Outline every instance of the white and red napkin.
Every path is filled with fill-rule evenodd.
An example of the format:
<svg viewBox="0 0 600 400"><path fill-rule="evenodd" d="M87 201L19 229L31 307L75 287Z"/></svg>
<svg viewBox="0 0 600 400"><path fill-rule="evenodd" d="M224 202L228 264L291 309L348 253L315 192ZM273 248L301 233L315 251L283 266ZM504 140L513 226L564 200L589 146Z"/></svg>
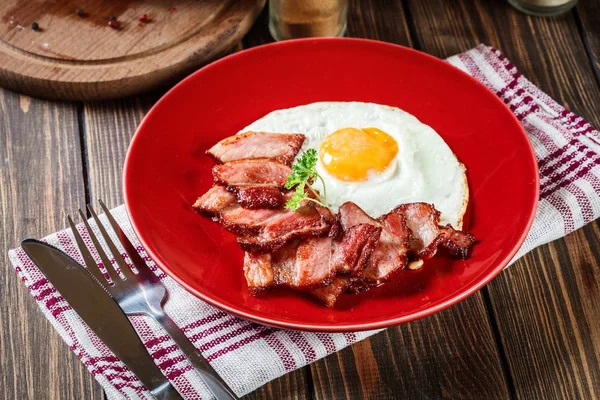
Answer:
<svg viewBox="0 0 600 400"><path fill-rule="evenodd" d="M597 218L600 212L600 133L584 120L558 104L529 81L497 49L481 45L469 51L449 58L448 62L472 75L500 97L510 108L525 128L534 147L540 171L541 184L540 201L534 224L517 258L536 247L563 236ZM138 243L134 241L140 252L167 287L169 294L166 311L238 395L249 393L267 382L372 335L377 331L338 334L301 332L271 328L240 319L212 307L193 296L156 268ZM19 277L27 287L44 314L105 390L109 399L132 398L152 398L139 381L95 336L19 247L9 252L10 259ZM211 396L177 347L155 322L145 317L134 317L133 323L156 363L186 399L205 399ZM69 229L47 236L44 240L82 262ZM112 210L114 215L132 241L134 237L124 206Z"/></svg>

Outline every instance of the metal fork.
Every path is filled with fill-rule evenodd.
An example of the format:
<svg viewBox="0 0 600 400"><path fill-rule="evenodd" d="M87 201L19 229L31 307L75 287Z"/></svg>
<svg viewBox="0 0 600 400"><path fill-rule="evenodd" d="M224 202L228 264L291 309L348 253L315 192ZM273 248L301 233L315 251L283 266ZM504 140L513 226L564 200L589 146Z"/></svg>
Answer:
<svg viewBox="0 0 600 400"><path fill-rule="evenodd" d="M72 218L68 215L68 220L87 268L112 296L127 315L146 315L155 319L166 331L183 352L215 397L219 400L239 399L198 351L172 319L164 312L163 305L167 297L166 288L146 264L117 223L104 203L100 200L99 202L117 236L138 273L136 274L130 269L104 227L91 205L87 206L112 254L125 278L121 278L117 273L90 226L83 212L78 210L93 243L113 283L109 284L99 268L76 228Z"/></svg>

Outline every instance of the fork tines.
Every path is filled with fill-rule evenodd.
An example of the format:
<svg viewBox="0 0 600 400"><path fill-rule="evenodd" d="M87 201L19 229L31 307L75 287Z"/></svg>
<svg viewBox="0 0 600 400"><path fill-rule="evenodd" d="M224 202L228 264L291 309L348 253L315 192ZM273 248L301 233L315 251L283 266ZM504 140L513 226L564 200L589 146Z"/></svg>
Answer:
<svg viewBox="0 0 600 400"><path fill-rule="evenodd" d="M91 205L86 205L89 211L96 223L101 235L108 247L110 253L118 265L119 269L125 280L132 278L134 274L124 259L121 253L111 238L97 214ZM83 238L77 229L70 215L68 215L68 221L87 268L102 285L106 287L109 279L103 275L90 251ZM111 281L116 282L122 280L90 225L81 208L78 212L84 224L95 250L99 256ZM113 230L130 259L134 261L134 257L140 258L133 245L121 229L116 221L102 200L98 200Z"/></svg>

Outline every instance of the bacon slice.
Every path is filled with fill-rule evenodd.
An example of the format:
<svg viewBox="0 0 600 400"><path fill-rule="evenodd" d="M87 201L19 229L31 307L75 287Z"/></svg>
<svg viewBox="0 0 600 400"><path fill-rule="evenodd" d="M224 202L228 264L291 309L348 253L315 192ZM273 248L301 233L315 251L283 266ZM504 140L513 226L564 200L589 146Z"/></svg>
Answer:
<svg viewBox="0 0 600 400"><path fill-rule="evenodd" d="M220 211L218 221L225 229L237 235L244 236L249 236L258 234L267 222L290 211L282 209L274 209L264 208L253 210L245 209L239 203L234 203ZM283 201L287 201L294 193L289 192L284 195Z"/></svg>
<svg viewBox="0 0 600 400"><path fill-rule="evenodd" d="M376 247L383 228L368 224L361 224L353 227L348 230L340 241L332 241L333 247L330 265L330 269L340 273L356 275L362 272L368 265L370 259Z"/></svg>
<svg viewBox="0 0 600 400"><path fill-rule="evenodd" d="M362 282L353 284L353 291L360 291L372 286L376 286L390 279L393 273L402 269L406 266L408 260L406 253L408 246L408 240L409 232L401 218L397 219L392 231L390 228L392 224L390 220L387 225L384 218L384 223L375 220L370 217L359 207L355 203L349 202L345 202L339 209L339 217L342 228L346 230L353 226L360 224L369 224L381 228L381 233L379 239L367 266L364 271Z"/></svg>
<svg viewBox="0 0 600 400"><path fill-rule="evenodd" d="M281 285L285 281L290 287L294 287L291 277L292 275L291 271L295 269L295 262L298 245L298 241L293 241L286 244L276 251L269 253L259 254L246 252L244 259L244 271L250 293L256 294L270 287Z"/></svg>
<svg viewBox="0 0 600 400"><path fill-rule="evenodd" d="M469 233L456 230L449 225L445 226L439 226L440 214L433 205L426 203L410 203L401 205L395 208L392 213L404 216L408 227L411 232L410 242L409 244L411 256L420 259L427 259L433 257L436 253L440 245L447 249L452 255L464 258L468 257L469 251L475 241L474 237Z"/></svg>
<svg viewBox="0 0 600 400"><path fill-rule="evenodd" d="M439 225L440 213L432 205L425 203L410 203L398 206L391 212L405 217L408 227L412 233L410 239L409 246L411 254L418 258L425 259L430 258L437 252L437 248L441 238L439 231Z"/></svg>
<svg viewBox="0 0 600 400"><path fill-rule="evenodd" d="M475 237L471 234L467 232L456 230L449 225L440 228L442 240L441 241L442 246L448 250L453 255L466 260L469 256L470 251L475 241Z"/></svg>
<svg viewBox="0 0 600 400"><path fill-rule="evenodd" d="M236 196L228 191L223 186L215 185L203 195L196 200L192 207L198 213L213 217L219 214L221 210L236 202Z"/></svg>
<svg viewBox="0 0 600 400"><path fill-rule="evenodd" d="M318 298L320 300L328 307L332 308L335 304L340 296L350 287L351 283L351 278L347 276L342 275L338 275L332 279L332 283L324 287L315 289L311 291L311 294Z"/></svg>
<svg viewBox="0 0 600 400"><path fill-rule="evenodd" d="M216 183L224 186L231 187L259 185L270 185L282 188L285 184L289 175L291 174L291 168L281 163L268 159L252 159L250 160L239 160L213 166L212 170L214 179Z"/></svg>
<svg viewBox="0 0 600 400"><path fill-rule="evenodd" d="M252 294L256 294L269 287L274 285L275 281L275 276L273 270L271 261L272 255L271 253L259 254L254 254L246 252L244 258L244 272L249 290Z"/></svg>
<svg viewBox="0 0 600 400"><path fill-rule="evenodd" d="M303 240L298 247L295 262L295 268L292 272L292 280L295 288L311 288L325 285L329 282L333 273L330 266L332 240L328 237L316 237Z"/></svg>
<svg viewBox="0 0 600 400"><path fill-rule="evenodd" d="M244 208L248 209L271 208L277 208L283 205L283 193L277 187L269 185L258 185L256 186L238 187L234 189L237 198L237 202Z"/></svg>
<svg viewBox="0 0 600 400"><path fill-rule="evenodd" d="M272 286L285 286L300 290L308 290L329 284L336 273L343 272L353 272L361 270L365 265L376 244L380 229L369 225L361 225L353 228L345 238L340 241L336 241L329 237L315 237L302 240L291 240L275 252L260 254L246 252L244 260L244 269L249 289L253 294Z"/></svg>
<svg viewBox="0 0 600 400"><path fill-rule="evenodd" d="M387 216L382 219L383 229L375 250L371 258L369 266L365 270L363 278L365 283L369 286L376 286L390 279L394 273L406 267L408 261L407 252L410 233L403 218L396 216L393 217Z"/></svg>
<svg viewBox="0 0 600 400"><path fill-rule="evenodd" d="M225 163L244 159L261 158L268 158L290 166L301 147L305 139L304 134L287 134L277 133L255 132L250 131L228 137L222 140L205 153L211 157L218 163Z"/></svg>
<svg viewBox="0 0 600 400"><path fill-rule="evenodd" d="M248 235L238 238L238 242L244 251L259 253L263 253L273 251L279 248L288 241L294 238L303 238L325 234L329 232L333 218L329 210L323 207L315 207L311 205L305 205L294 211L279 210L275 210L276 214L265 220L260 228L260 232L255 235ZM248 210L247 213L252 213L266 210Z"/></svg>
<svg viewBox="0 0 600 400"><path fill-rule="evenodd" d="M250 236L259 234L264 225L270 220L286 213L287 211L280 209L265 209L249 210L236 203L234 203L220 212L219 218L218 222L227 230L237 235L244 236Z"/></svg>
<svg viewBox="0 0 600 400"><path fill-rule="evenodd" d="M276 286L285 286L299 290L306 290L327 284L332 275L328 269L331 245L331 238L313 238L302 241L295 240L287 243L279 249L270 253L259 254L246 252L244 260L244 270L249 289L254 294L258 293L269 287Z"/></svg>
<svg viewBox="0 0 600 400"><path fill-rule="evenodd" d="M340 207L340 226L348 226L358 222L364 222L349 229L368 226L378 230L372 233L378 235L372 243L372 253L370 257L363 259L366 265L361 273L352 275L337 275L330 285L312 291L311 293L324 302L327 307L333 307L340 295L346 292L358 292L370 289L390 279L393 273L404 268L407 262L406 252L408 245L408 239L409 231L403 218L397 215L389 214L376 221L372 219L353 203Z"/></svg>

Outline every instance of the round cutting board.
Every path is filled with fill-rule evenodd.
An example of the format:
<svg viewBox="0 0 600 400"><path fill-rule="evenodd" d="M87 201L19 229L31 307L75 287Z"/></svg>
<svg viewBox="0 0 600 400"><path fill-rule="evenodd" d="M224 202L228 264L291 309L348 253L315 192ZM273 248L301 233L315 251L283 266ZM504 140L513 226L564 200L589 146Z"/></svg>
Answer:
<svg viewBox="0 0 600 400"><path fill-rule="evenodd" d="M145 0L2 0L0 6L0 85L30 95L47 98L73 100L91 100L123 97L150 90L180 78L227 52L247 33L265 4L265 0ZM117 28L109 26L110 17L116 17ZM139 20L145 13L148 17L146 21ZM34 22L40 27L36 30L31 28Z"/></svg>

